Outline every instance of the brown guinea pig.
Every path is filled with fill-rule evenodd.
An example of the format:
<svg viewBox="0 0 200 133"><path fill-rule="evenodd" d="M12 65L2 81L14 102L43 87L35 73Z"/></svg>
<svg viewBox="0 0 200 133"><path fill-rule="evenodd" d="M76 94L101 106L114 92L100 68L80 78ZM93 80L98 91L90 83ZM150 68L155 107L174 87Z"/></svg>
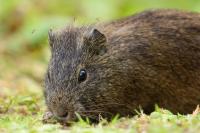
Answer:
<svg viewBox="0 0 200 133"><path fill-rule="evenodd" d="M134 115L134 110L140 106L147 113L153 112L155 103L156 104L175 113L191 113L200 102L200 14L175 10L149 10L135 15L107 23L98 24L89 26L77 27L70 26L58 31L49 30L49 42L51 50L51 57L46 76L44 93L47 106L54 116L63 121L71 121L76 120L76 112L83 117L87 117L93 120L98 120L99 115L105 118L109 119L118 114L121 116L129 116Z"/></svg>

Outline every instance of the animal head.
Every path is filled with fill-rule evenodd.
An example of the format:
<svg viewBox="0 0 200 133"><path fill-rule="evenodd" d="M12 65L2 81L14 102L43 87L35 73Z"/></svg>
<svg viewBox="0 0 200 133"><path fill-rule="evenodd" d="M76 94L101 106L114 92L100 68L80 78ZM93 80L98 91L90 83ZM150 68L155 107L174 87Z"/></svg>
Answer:
<svg viewBox="0 0 200 133"><path fill-rule="evenodd" d="M51 30L49 32L49 42L51 49L51 57L48 68L46 76L45 84L45 88L44 92L46 103L50 111L57 117L66 121L70 121L76 119L75 113L79 114L83 117L88 117L93 120L98 120L99 115L104 116L102 117L110 118L118 113L124 114L122 113L127 112L127 107L124 106L122 97L124 97L124 93L123 86L119 80L121 79L121 74L120 70L114 68L118 68L120 62L115 63L114 56L109 53L108 48L107 40L105 35L95 28L73 28L71 27L61 31L55 32ZM113 79L114 76L118 80Z"/></svg>

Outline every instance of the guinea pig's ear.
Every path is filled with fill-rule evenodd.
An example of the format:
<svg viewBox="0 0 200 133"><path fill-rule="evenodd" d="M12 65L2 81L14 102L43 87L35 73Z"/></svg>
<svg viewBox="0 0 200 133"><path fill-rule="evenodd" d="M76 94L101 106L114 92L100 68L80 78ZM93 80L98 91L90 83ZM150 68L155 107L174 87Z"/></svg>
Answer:
<svg viewBox="0 0 200 133"><path fill-rule="evenodd" d="M93 41L91 42L98 45L99 44L107 42L106 41L106 39L105 35L98 30L96 29L92 29L91 32L90 32L88 37L89 41Z"/></svg>
<svg viewBox="0 0 200 133"><path fill-rule="evenodd" d="M94 29L91 30L89 34L86 38L87 42L89 42L90 47L91 49L91 51L96 52L94 53L98 55L100 54L104 54L107 50L105 45L106 41L106 36L98 30L94 28Z"/></svg>
<svg viewBox="0 0 200 133"><path fill-rule="evenodd" d="M55 41L55 36L51 28L48 32L48 38L50 47L52 48Z"/></svg>

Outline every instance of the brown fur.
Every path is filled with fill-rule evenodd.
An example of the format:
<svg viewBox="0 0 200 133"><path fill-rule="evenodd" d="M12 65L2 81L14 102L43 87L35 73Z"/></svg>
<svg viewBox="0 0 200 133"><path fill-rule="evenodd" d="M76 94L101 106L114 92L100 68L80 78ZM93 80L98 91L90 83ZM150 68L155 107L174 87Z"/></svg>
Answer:
<svg viewBox="0 0 200 133"><path fill-rule="evenodd" d="M68 121L75 119L75 112L93 119L97 120L99 114L106 118L111 118L114 114L119 114L122 116L133 115L135 109L141 106L147 114L154 110L154 105L157 104L161 107L168 109L175 113L191 113L194 108L200 103L200 14L173 10L150 10L119 20L108 23L86 27L75 27L71 26L60 31L50 31L49 36L52 54L47 73L45 84L45 95L46 103L50 111L56 116L63 120ZM78 83L78 76L80 68L84 68L87 72L87 78L84 82ZM96 28L103 36L94 37L92 32Z"/></svg>

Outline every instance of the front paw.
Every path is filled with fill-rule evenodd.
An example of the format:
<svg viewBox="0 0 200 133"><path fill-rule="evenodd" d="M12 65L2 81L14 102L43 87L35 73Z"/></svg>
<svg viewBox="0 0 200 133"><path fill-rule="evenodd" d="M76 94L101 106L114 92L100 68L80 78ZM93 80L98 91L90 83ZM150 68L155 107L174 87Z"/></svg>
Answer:
<svg viewBox="0 0 200 133"><path fill-rule="evenodd" d="M46 123L50 124L54 124L58 122L57 121L54 116L50 111L46 111L43 116L42 121L43 123L48 124Z"/></svg>

